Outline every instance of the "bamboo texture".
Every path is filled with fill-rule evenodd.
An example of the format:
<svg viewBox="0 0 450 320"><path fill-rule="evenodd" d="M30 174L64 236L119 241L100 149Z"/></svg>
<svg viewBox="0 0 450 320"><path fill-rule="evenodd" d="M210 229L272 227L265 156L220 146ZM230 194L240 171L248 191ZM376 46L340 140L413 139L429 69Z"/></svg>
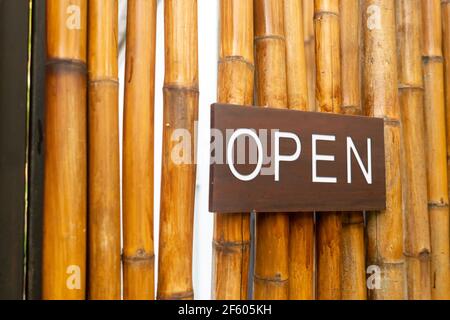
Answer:
<svg viewBox="0 0 450 320"><path fill-rule="evenodd" d="M316 45L316 99L318 111L330 113L341 113L342 98L341 96L340 41L339 18L339 0L315 0L314 7L315 39ZM342 220L341 213L333 212L317 213L317 235L316 239L317 263L317 298L320 300L340 300L342 296L341 289L341 242Z"/></svg>
<svg viewBox="0 0 450 320"><path fill-rule="evenodd" d="M308 102L307 70L306 63L304 38L303 7L302 1L294 0L284 0L284 28L286 47L286 67L288 107L293 110L307 111L309 107ZM311 300L314 296L313 283L314 247L314 218L313 213L300 213L289 216L289 299L294 300Z"/></svg>
<svg viewBox="0 0 450 320"><path fill-rule="evenodd" d="M305 45L304 47L306 59L307 76L308 98L308 111L316 111L316 99L315 94L316 82L315 73L316 75L315 62L315 47L314 24L314 0L302 0L303 10L304 38Z"/></svg>
<svg viewBox="0 0 450 320"><path fill-rule="evenodd" d="M427 139L428 179L428 193L431 239L431 293L433 299L450 299L449 223L449 204L447 179L446 142L445 104L444 81L444 65L442 49L442 21L440 0L422 0L423 34L423 61L425 97L425 112Z"/></svg>
<svg viewBox="0 0 450 320"><path fill-rule="evenodd" d="M255 33L257 105L276 108L287 108L286 49L284 27L283 0L255 0L254 5ZM254 281L254 299L259 300L283 300L288 298L289 294L288 281L289 273L288 264L289 248L288 244L289 236L289 217L282 213L276 214L258 213L256 220L256 251Z"/></svg>
<svg viewBox="0 0 450 320"><path fill-rule="evenodd" d="M363 78L363 105L367 116L383 118L385 123L386 203L386 211L367 212L367 265L381 269L379 288L376 282L370 283L368 294L371 299L383 300L404 299L404 269L403 246L402 207L402 196L400 166L400 120L397 85L398 78L396 50L395 2L391 0L364 0L362 9L363 13L364 55Z"/></svg>
<svg viewBox="0 0 450 320"><path fill-rule="evenodd" d="M119 300L121 296L121 268L120 219L120 182L118 108L118 4L117 0L90 0L89 5L88 69L89 89L89 110L88 114L89 130L89 230L89 298L96 300Z"/></svg>
<svg viewBox="0 0 450 320"><path fill-rule="evenodd" d="M163 145L161 199L158 283L158 299L192 299L194 295L192 284L192 256L196 166L194 162L196 149L195 138L195 122L198 116L198 50L197 27L197 0L165 0L165 68L164 91L164 122ZM182 138L187 148L183 148L183 159L174 159L173 151L178 142L173 138L181 128L184 133Z"/></svg>
<svg viewBox="0 0 450 320"><path fill-rule="evenodd" d="M361 33L360 4L360 0L348 0L339 2L341 41L340 40L341 62L342 110L344 114L353 115L361 115L362 111L361 104L361 79L360 46ZM362 212L350 212L343 214L342 221L342 255L341 278L342 300L367 300L365 261L364 222L364 217Z"/></svg>
<svg viewBox="0 0 450 320"><path fill-rule="evenodd" d="M425 130L423 98L423 77L421 59L421 11L416 9L420 6L420 0L398 0L396 5L398 59L398 81L400 109L402 128L402 176L404 210L404 228L405 234L404 255L406 259L407 290L409 299L422 300L431 298L430 277L430 240L429 221L427 203L427 186Z"/></svg>
<svg viewBox="0 0 450 320"><path fill-rule="evenodd" d="M123 263L124 299L131 300L154 300L154 251L153 228L153 198L154 182L153 178L154 156L154 105L156 26L156 0L129 0L128 5L126 55L123 154L123 230L124 238Z"/></svg>
<svg viewBox="0 0 450 320"><path fill-rule="evenodd" d="M442 14L443 38L443 48L445 72L445 84L446 100L446 104L447 142L447 171L450 171L450 0L442 0L441 4ZM450 187L450 175L448 175L449 185Z"/></svg>
<svg viewBox="0 0 450 320"><path fill-rule="evenodd" d="M85 299L86 277L87 163L87 133L86 85L87 0L47 0L47 47L45 135L44 218L43 253L43 299L81 300Z"/></svg>
<svg viewBox="0 0 450 320"><path fill-rule="evenodd" d="M245 105L253 105L254 76L253 29L253 0L220 0L220 52L218 68L218 102ZM246 300L248 296L248 277L250 253L250 213L225 214L215 213L213 251L213 299L224 300Z"/></svg>

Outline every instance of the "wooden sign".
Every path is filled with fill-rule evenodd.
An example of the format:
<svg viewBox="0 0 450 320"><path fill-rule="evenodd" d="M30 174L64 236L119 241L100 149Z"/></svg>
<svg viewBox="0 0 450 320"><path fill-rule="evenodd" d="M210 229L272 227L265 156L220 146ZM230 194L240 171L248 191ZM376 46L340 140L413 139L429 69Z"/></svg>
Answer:
<svg viewBox="0 0 450 320"><path fill-rule="evenodd" d="M384 127L382 119L256 107L249 107L213 104L211 116L211 155L210 178L210 199L209 208L211 212L227 213L256 211L261 212L346 211L379 210L385 209L386 201L384 139Z"/></svg>

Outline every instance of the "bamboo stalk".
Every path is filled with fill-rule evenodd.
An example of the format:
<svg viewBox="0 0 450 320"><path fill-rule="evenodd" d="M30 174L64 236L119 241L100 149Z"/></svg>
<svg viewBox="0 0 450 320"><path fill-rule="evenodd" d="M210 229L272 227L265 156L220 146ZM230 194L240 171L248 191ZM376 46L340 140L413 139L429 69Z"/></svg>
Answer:
<svg viewBox="0 0 450 320"><path fill-rule="evenodd" d="M286 50L284 30L283 0L255 0L254 5L255 33L256 69L257 104L261 106L268 106L276 108L287 108L286 65ZM254 282L254 299L259 300L285 300L289 297L288 278L289 274L288 265L289 216L281 213L277 214L258 213L256 220L256 252Z"/></svg>
<svg viewBox="0 0 450 320"><path fill-rule="evenodd" d="M423 24L423 59L425 98L425 112L427 139L428 176L428 192L431 233L431 286L433 299L450 299L450 271L449 248L449 205L447 180L446 145L445 103L444 82L444 65L442 49L442 21L440 0L422 0Z"/></svg>
<svg viewBox="0 0 450 320"><path fill-rule="evenodd" d="M449 172L450 168L450 0L442 0L441 3L442 16L443 36L443 53L444 57L445 77L446 106L447 132L447 163L448 161L447 169ZM450 187L450 175L448 175L449 185Z"/></svg>
<svg viewBox="0 0 450 320"><path fill-rule="evenodd" d="M320 112L341 113L341 84L340 53L339 8L339 0L316 0L314 4L315 37L316 47L316 95L317 107ZM317 236L316 240L317 252L317 298L320 300L340 300L342 296L341 293L341 240L342 220L341 213L333 212L317 213Z"/></svg>
<svg viewBox="0 0 450 320"><path fill-rule="evenodd" d="M307 76L308 98L308 111L316 111L316 100L315 96L316 80L315 76L316 72L315 65L315 47L314 24L314 0L302 0L304 17L303 21L304 27L304 32L305 52L306 58Z"/></svg>
<svg viewBox="0 0 450 320"><path fill-rule="evenodd" d="M89 85L89 231L89 298L96 300L100 299L117 300L121 298L120 291L121 283L120 206L120 182L118 108L118 69L117 56L118 12L118 0L90 0L89 5L89 38L88 61Z"/></svg>
<svg viewBox="0 0 450 320"><path fill-rule="evenodd" d="M222 103L253 105L254 74L253 33L253 0L220 0L220 46L218 86L218 101ZM213 299L224 300L247 300L248 278L250 251L250 213L225 214L215 213L213 248Z"/></svg>
<svg viewBox="0 0 450 320"><path fill-rule="evenodd" d="M427 182L425 144L425 129L423 103L423 81L421 59L421 30L422 24L419 0L398 0L396 4L398 60L398 81L403 144L402 172L403 178L402 182L404 190L403 194L404 210L405 238L404 253L406 260L408 298L414 300L431 299L430 276L430 240L429 221L427 203Z"/></svg>
<svg viewBox="0 0 450 320"><path fill-rule="evenodd" d="M165 69L164 92L164 119L161 202L159 254L158 299L193 299L192 276L192 248L196 167L194 163L195 145L194 125L198 115L198 50L197 27L197 0L165 0ZM182 137L185 144L189 144L190 148L183 149L183 161L178 162L172 158L172 150L179 143L172 138L180 128L187 134Z"/></svg>
<svg viewBox="0 0 450 320"><path fill-rule="evenodd" d="M309 107L308 102L307 72L306 63L304 38L303 7L302 1L294 0L284 0L284 29L286 45L286 63L288 67L286 68L288 108L296 110L307 111ZM313 281L314 249L314 218L313 213L302 213L289 216L289 299L294 300L310 300L314 298Z"/></svg>
<svg viewBox="0 0 450 320"><path fill-rule="evenodd" d="M154 102L155 68L156 28L156 0L129 0L127 11L127 31L126 54L124 124L123 161L123 227L124 240L123 259L124 299L135 300L154 300L154 252L153 229L153 198L154 182L153 178L154 156Z"/></svg>
<svg viewBox="0 0 450 320"><path fill-rule="evenodd" d="M380 268L381 273L373 276L381 276L380 287L376 287L376 280L369 288L369 298L374 299L404 299L404 274L402 216L402 199L400 165L400 120L397 85L395 2L391 0L364 0L363 5L364 58L363 75L363 105L367 116L383 118L385 123L386 203L386 211L367 212L367 266L375 266Z"/></svg>
<svg viewBox="0 0 450 320"><path fill-rule="evenodd" d="M360 14L360 0L348 0L339 2L341 39L340 45L341 59L342 103L342 110L344 114L355 115L361 115L362 111L361 107L360 54L361 23ZM347 300L367 300L366 283L364 229L364 217L362 212L350 212L343 214L342 223L342 256L341 277L342 299Z"/></svg>
<svg viewBox="0 0 450 320"><path fill-rule="evenodd" d="M86 267L86 237L87 175L86 85L87 0L47 0L47 51L46 90L45 163L44 192L43 276L43 299L85 299Z"/></svg>

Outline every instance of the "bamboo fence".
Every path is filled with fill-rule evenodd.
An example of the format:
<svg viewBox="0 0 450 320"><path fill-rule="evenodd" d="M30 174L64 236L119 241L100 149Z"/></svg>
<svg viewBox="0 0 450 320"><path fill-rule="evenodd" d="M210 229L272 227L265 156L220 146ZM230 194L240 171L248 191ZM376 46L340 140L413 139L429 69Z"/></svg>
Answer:
<svg viewBox="0 0 450 320"><path fill-rule="evenodd" d="M250 212L214 213L212 280L212 298L223 300L339 300L450 299L450 227L449 222L450 114L450 0L218 0L220 11L217 98L219 103L330 113L381 118L384 122L386 181L386 210L373 212L257 213L254 232ZM33 299L42 299L145 300L160 299L177 300L194 298L193 270L194 208L196 173L196 126L199 104L199 69L197 0L164 0L165 60L160 214L158 262L155 261L154 227L155 85L158 0L128 0L124 89L122 199L120 173L118 29L118 0L45 0L31 16L31 108L29 169L24 177L15 170L13 178L21 185L31 176L27 199L5 201L8 208L24 208L29 200L27 220L18 217L2 239L14 235L14 242L0 267L0 296ZM10 62L21 63L7 68L1 60L2 67L11 74L12 67L22 68L17 85L24 85L25 54ZM21 13L21 40L25 40L25 1L20 8L9 3L4 8ZM26 261L22 261L24 231L27 235ZM25 109L5 111L19 118ZM15 149L15 156L25 159L24 150ZM3 97L15 98L2 86ZM40 128L44 109L46 118L42 134ZM2 150L12 147L2 138ZM26 264L26 268L10 269L12 265ZM1 222L11 217L0 211ZM19 54L25 42L14 48ZM11 125L2 120L5 128L11 131ZM14 170L24 166L16 160ZM9 177L2 168L2 181ZM3 84L11 79L1 74ZM8 32L7 43L13 42Z"/></svg>

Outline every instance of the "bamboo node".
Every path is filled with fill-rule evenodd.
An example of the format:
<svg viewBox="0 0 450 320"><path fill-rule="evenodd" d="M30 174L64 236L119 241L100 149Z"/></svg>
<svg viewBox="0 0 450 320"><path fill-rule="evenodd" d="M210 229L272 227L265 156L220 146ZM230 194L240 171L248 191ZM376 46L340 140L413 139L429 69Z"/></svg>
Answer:
<svg viewBox="0 0 450 320"><path fill-rule="evenodd" d="M190 291L175 293L169 295L165 295L160 293L158 293L157 298L159 300L185 300L192 299L194 298L194 294L193 290L188 290Z"/></svg>
<svg viewBox="0 0 450 320"><path fill-rule="evenodd" d="M251 68L252 72L254 69L254 63L253 63L247 59L246 59L242 56L227 56L222 58L217 62L220 64L224 64L230 62L235 62L242 63L246 65Z"/></svg>
<svg viewBox="0 0 450 320"><path fill-rule="evenodd" d="M244 250L250 246L250 241L220 241L214 240L213 243L214 248L221 251L227 252L228 251L232 251L233 249L240 248L242 252Z"/></svg>
<svg viewBox="0 0 450 320"><path fill-rule="evenodd" d="M439 202L430 202L429 201L428 206L430 209L435 208L445 208L449 207L449 204L443 201Z"/></svg>
<svg viewBox="0 0 450 320"><path fill-rule="evenodd" d="M154 257L155 258L154 254L150 254L146 253L145 249L143 249L141 248L136 251L135 255L127 256L126 255L122 255L122 260L125 262L145 262L154 261Z"/></svg>
<svg viewBox="0 0 450 320"><path fill-rule="evenodd" d="M384 120L384 124L387 126L399 127L400 125L400 121L401 120L392 118L384 117L383 120Z"/></svg>
<svg viewBox="0 0 450 320"><path fill-rule="evenodd" d="M444 60L443 56L433 55L435 56L422 56L422 59L425 64L432 63L432 62L443 63L444 61Z"/></svg>
<svg viewBox="0 0 450 320"><path fill-rule="evenodd" d="M337 12L323 10L321 11L316 11L314 15L314 19L322 19L323 17L330 16L334 16L339 18L339 13Z"/></svg>
<svg viewBox="0 0 450 320"><path fill-rule="evenodd" d="M83 74L87 74L87 65L84 61L80 60L72 59L58 59L52 58L54 59L48 59L45 66L50 68L54 66L62 66L62 67L79 69Z"/></svg>
<svg viewBox="0 0 450 320"><path fill-rule="evenodd" d="M267 40L275 40L285 42L285 37L280 35L262 35L260 36L255 36L254 40L255 42Z"/></svg>
<svg viewBox="0 0 450 320"><path fill-rule="evenodd" d="M425 87L417 85L405 84L399 83L398 89L401 90L405 90L409 89L412 90L423 91Z"/></svg>
<svg viewBox="0 0 450 320"><path fill-rule="evenodd" d="M197 85L193 86L187 86L175 84L166 84L163 86L163 90L168 91L188 92L192 92L196 94L199 94L199 88Z"/></svg>
<svg viewBox="0 0 450 320"><path fill-rule="evenodd" d="M429 249L425 248L424 248L417 253L417 254L404 251L404 256L409 259L416 259L422 261L427 261L431 260L431 253Z"/></svg>
<svg viewBox="0 0 450 320"><path fill-rule="evenodd" d="M255 274L254 276L254 280L261 282L268 282L278 284L284 284L288 282L288 279L282 279L281 275L280 274L276 274L275 277L272 278L268 277L260 277Z"/></svg>

